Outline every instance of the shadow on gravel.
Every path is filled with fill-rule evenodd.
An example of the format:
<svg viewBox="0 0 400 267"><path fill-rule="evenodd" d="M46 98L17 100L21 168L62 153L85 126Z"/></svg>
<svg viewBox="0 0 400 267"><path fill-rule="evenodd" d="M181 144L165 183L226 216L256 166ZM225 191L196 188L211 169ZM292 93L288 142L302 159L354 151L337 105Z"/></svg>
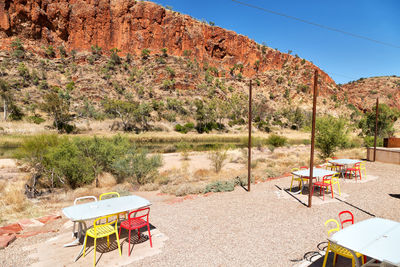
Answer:
<svg viewBox="0 0 400 267"><path fill-rule="evenodd" d="M340 199L337 197L334 198L338 200L339 200L339 201L348 205L361 211L371 216L371 217L375 217L377 216L365 210L350 203L344 200Z"/></svg>
<svg viewBox="0 0 400 267"><path fill-rule="evenodd" d="M290 193L289 189L283 189L283 190L277 185L274 186L276 187L280 190L284 191L285 192L289 195L291 196L298 201L298 202L307 207L308 205L302 201L294 195L291 193Z"/></svg>
<svg viewBox="0 0 400 267"><path fill-rule="evenodd" d="M389 194L389 196L400 199L400 194Z"/></svg>

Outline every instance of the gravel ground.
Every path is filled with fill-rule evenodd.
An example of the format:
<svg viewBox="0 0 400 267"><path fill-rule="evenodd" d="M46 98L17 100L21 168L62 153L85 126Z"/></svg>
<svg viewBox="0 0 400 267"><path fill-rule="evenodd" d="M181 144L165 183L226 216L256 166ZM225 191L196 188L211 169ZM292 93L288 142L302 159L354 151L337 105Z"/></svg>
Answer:
<svg viewBox="0 0 400 267"><path fill-rule="evenodd" d="M254 185L250 193L238 187L234 192L213 194L207 197L201 196L173 204L166 202L166 196L159 196L154 193L137 193L147 198L153 203L151 210L151 223L161 232L169 238L162 249L162 253L143 259L130 266L297 266L301 263L305 266L311 265L301 261L306 256L318 250L318 244L326 240L326 234L323 224L327 219L336 218L341 210L350 210L355 216L356 221L368 219L371 215L400 221L399 199L388 194L400 194L400 165L367 162L367 175L372 178L365 182L341 182L342 196L337 197L345 201L332 200L328 194L324 203L315 196L313 208L308 208L281 190L290 186L290 177ZM20 249L25 245L39 243L48 238L55 233L17 240L9 247L0 251L0 266L28 266L30 262L26 256L30 253ZM300 201L306 202L306 197L299 197ZM346 262L340 263L336 266L347 266ZM316 263L311 266L322 266Z"/></svg>

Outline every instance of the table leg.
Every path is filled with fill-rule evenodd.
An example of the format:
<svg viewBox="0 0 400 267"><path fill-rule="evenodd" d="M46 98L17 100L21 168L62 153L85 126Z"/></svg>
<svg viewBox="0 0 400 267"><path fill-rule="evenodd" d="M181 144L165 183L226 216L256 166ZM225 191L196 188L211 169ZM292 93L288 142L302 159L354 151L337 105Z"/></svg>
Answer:
<svg viewBox="0 0 400 267"><path fill-rule="evenodd" d="M80 241L81 238L86 234L87 226L85 222L79 222L78 233L78 238L76 238ZM83 243L81 249L77 255L74 260L75 262L82 256L85 245L85 243Z"/></svg>
<svg viewBox="0 0 400 267"><path fill-rule="evenodd" d="M64 247L69 247L76 246L80 244L80 236L82 229L82 227L81 222L78 222L78 229L77 236L75 240L69 243L65 244L64 243Z"/></svg>
<svg viewBox="0 0 400 267"><path fill-rule="evenodd" d="M349 249L350 253L353 255L355 262L355 266L357 267L361 267L360 263L355 253L354 251L353 253L353 251Z"/></svg>

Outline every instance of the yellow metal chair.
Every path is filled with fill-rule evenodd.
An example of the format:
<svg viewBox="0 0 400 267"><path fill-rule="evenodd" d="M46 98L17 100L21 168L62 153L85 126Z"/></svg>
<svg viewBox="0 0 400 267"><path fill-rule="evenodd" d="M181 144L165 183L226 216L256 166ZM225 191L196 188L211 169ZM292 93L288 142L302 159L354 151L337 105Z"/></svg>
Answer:
<svg viewBox="0 0 400 267"><path fill-rule="evenodd" d="M293 174L292 173L292 178L290 188L290 193L293 185L293 181L298 181L299 183L299 190L303 189L302 188L302 180L301 178L296 176ZM293 168L292 167L291 172L298 171L299 171L299 168Z"/></svg>
<svg viewBox="0 0 400 267"><path fill-rule="evenodd" d="M329 241L328 245L324 259L323 266L324 267L326 266L327 259L330 251L334 253L333 263L333 267L336 265L337 258L337 254L343 257L348 258L352 260L352 267L355 267L355 260L353 254L347 249L330 242ZM340 231L340 227L338 221L334 219L330 219L325 222L325 227L327 227L328 237L329 237L334 233L338 231ZM357 252L355 253L357 258L361 257L362 261L362 265L363 264L365 263L363 255ZM332 228L328 228L328 224L329 224L333 222L336 227Z"/></svg>
<svg viewBox="0 0 400 267"><path fill-rule="evenodd" d="M106 192L108 193L104 193L99 196L99 199L100 201L106 199L115 198L119 198L120 196L121 195L117 192ZM120 219L119 215L123 215L124 219L127 219L127 214L129 213L125 212L120 212L122 213L117 214L119 221ZM108 218L107 221L108 223Z"/></svg>
<svg viewBox="0 0 400 267"><path fill-rule="evenodd" d="M365 162L361 161L363 162L360 162L359 166L360 172L360 176L363 171L364 179L366 176L366 171Z"/></svg>
<svg viewBox="0 0 400 267"><path fill-rule="evenodd" d="M120 197L120 194L117 192L106 192L108 193L104 193L99 196L99 200L103 200L104 198L108 199L109 198Z"/></svg>
<svg viewBox="0 0 400 267"><path fill-rule="evenodd" d="M331 170L336 170L336 166L333 164L329 162L330 160L331 162L332 158L326 158L325 162L326 166L325 164L327 171L328 169Z"/></svg>
<svg viewBox="0 0 400 267"><path fill-rule="evenodd" d="M331 184L333 189L333 185L337 184L339 195L341 195L340 187L340 183L339 181L340 177L340 173L337 173L333 174L331 178Z"/></svg>
<svg viewBox="0 0 400 267"><path fill-rule="evenodd" d="M96 264L96 242L97 238L107 237L107 246L110 247L109 236L115 233L119 252L120 257L121 255L121 250L119 241L118 230L118 220L115 220L111 222L108 222L108 218L110 217L117 216L114 214L112 215L105 216L99 218L94 221L93 228L87 230L86 233L84 243L84 247L83 256L85 257L87 238L89 236L93 238L94 238L94 262L93 266L97 265ZM107 223L103 224L99 224L97 223L103 219L106 219Z"/></svg>

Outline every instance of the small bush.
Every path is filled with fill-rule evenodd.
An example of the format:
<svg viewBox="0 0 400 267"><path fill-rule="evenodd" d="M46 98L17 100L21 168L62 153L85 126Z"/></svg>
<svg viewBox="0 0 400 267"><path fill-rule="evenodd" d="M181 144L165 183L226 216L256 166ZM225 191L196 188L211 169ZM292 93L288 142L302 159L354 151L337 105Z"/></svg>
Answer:
<svg viewBox="0 0 400 267"><path fill-rule="evenodd" d="M121 158L115 161L113 165L114 170L120 178L124 178L131 177L136 182L141 185L150 182L152 182L152 178L158 167L162 166L162 158L160 155L156 155L148 156L148 152L145 150L132 148Z"/></svg>
<svg viewBox="0 0 400 267"><path fill-rule="evenodd" d="M186 123L186 124L182 126L183 125L177 124L175 127L175 131L186 134L188 132L194 129L194 124L192 123Z"/></svg>
<svg viewBox="0 0 400 267"><path fill-rule="evenodd" d="M374 147L374 136L365 136L363 142L365 147ZM378 137L377 136L377 141L376 143L377 147L382 147L383 145L383 139Z"/></svg>
<svg viewBox="0 0 400 267"><path fill-rule="evenodd" d="M204 193L213 192L228 192L233 191L235 186L235 182L233 181L217 181L207 185L204 190Z"/></svg>
<svg viewBox="0 0 400 267"><path fill-rule="evenodd" d="M226 159L227 159L227 153L226 149L225 151L216 150L218 151L214 151L210 152L208 157L211 161L211 164L216 173L220 172L220 171L222 168Z"/></svg>
<svg viewBox="0 0 400 267"><path fill-rule="evenodd" d="M267 138L267 144L268 144L274 147L281 147L287 144L287 138L285 137L273 134Z"/></svg>
<svg viewBox="0 0 400 267"><path fill-rule="evenodd" d="M45 119L44 119L38 115L34 115L36 116L31 116L27 117L27 121L30 122L37 124L41 124L41 123L45 122Z"/></svg>

